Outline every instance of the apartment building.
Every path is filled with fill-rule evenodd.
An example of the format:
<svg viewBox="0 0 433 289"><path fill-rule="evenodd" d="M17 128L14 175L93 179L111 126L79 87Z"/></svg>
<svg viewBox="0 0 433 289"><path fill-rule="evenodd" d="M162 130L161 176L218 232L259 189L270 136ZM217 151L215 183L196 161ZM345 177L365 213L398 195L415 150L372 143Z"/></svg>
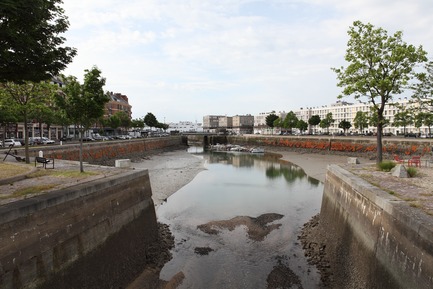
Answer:
<svg viewBox="0 0 433 289"><path fill-rule="evenodd" d="M225 117L220 117L218 120L218 126L219 128L223 128L227 130L231 130L233 126L233 119L232 117L224 116Z"/></svg>
<svg viewBox="0 0 433 289"><path fill-rule="evenodd" d="M337 101L336 103L319 107L301 108L294 112L298 118L307 122L314 115L319 115L320 119L324 119L328 113L332 113L334 121L329 128L329 133L338 133L342 132L342 129L338 127L339 123L344 120L349 121L352 125L349 132L367 133L368 132L376 133L376 127L372 126L367 127L364 131L360 131L354 127L354 120L358 111L361 111L371 116L371 104L362 102L352 103L341 101ZM410 125L405 128L401 127L396 127L392 125L394 122L394 116L401 110L397 107L402 107L403 111L418 105L417 103L413 103L406 99L399 99L398 101L386 105L384 111L384 116L389 124L383 128L383 133L399 134L406 130L406 133L415 133L428 134L428 127L423 126L417 129L414 125ZM325 131L318 127L315 130L320 133Z"/></svg>
<svg viewBox="0 0 433 289"><path fill-rule="evenodd" d="M256 134L272 134L279 133L279 128L273 129L268 127L266 123L266 119L269 115L273 114L277 115L280 119L284 119L285 118L287 114L285 111L281 111L277 112L276 111L272 111L270 112L266 112L258 113L260 114L254 116L254 128L253 133Z"/></svg>
<svg viewBox="0 0 433 289"><path fill-rule="evenodd" d="M221 115L207 115L203 117L203 131L206 132L210 132L215 133L219 127L219 119L225 117Z"/></svg>
<svg viewBox="0 0 433 289"><path fill-rule="evenodd" d="M249 134L253 133L254 123L254 116L247 114L249 115L237 115L232 117L232 131L237 134Z"/></svg>
<svg viewBox="0 0 433 289"><path fill-rule="evenodd" d="M183 132L203 132L203 127L201 123L186 121L181 121L178 123L170 123L167 132L171 132L174 131L182 133Z"/></svg>
<svg viewBox="0 0 433 289"><path fill-rule="evenodd" d="M127 96L120 93L107 92L107 96L108 95L110 99L106 105L105 106L104 113L104 117L109 117L117 113L118 112L123 112L127 114L130 120L131 118L132 113L131 109L132 107L129 103L128 98Z"/></svg>

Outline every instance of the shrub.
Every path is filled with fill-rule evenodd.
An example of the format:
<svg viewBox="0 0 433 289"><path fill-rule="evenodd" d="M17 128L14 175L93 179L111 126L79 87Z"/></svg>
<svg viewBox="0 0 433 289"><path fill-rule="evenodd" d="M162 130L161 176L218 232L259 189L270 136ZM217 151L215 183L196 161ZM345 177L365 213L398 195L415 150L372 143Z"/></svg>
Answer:
<svg viewBox="0 0 433 289"><path fill-rule="evenodd" d="M407 174L408 172L409 177L415 177L417 173L417 172L416 168L412 167L408 167L407 170Z"/></svg>
<svg viewBox="0 0 433 289"><path fill-rule="evenodd" d="M390 161L383 161L378 164L378 168L380 171L384 171L388 172L392 170L390 169L392 169L397 165L394 162Z"/></svg>

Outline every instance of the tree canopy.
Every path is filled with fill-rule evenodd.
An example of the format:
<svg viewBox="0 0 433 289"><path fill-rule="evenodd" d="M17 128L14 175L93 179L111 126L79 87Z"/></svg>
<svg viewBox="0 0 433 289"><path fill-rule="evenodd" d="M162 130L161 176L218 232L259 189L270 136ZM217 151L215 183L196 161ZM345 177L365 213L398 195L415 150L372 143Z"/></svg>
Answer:
<svg viewBox="0 0 433 289"><path fill-rule="evenodd" d="M62 45L66 40L61 34L67 31L69 24L67 18L64 14L64 10L60 6L62 0L40 0L36 1L22 0L3 0L0 6L0 82L21 82L26 81L39 82L45 80L49 80L54 76L58 75L71 61L76 54L76 49Z"/></svg>
<svg viewBox="0 0 433 289"><path fill-rule="evenodd" d="M365 112L361 111L357 111L357 112L354 119L354 127L358 129L363 133L363 130L368 127L369 121L368 114Z"/></svg>
<svg viewBox="0 0 433 289"><path fill-rule="evenodd" d="M44 107L48 106L48 98L52 97L57 90L57 86L46 82L40 82L36 83L27 81L19 84L18 83L10 82L3 83L0 87L0 97L2 98L2 102L9 107L8 110L13 113L16 118L16 120L24 123L24 136L26 144L25 147L25 152L26 162L29 163L28 134L28 124L32 116L33 116Z"/></svg>
<svg viewBox="0 0 433 289"><path fill-rule="evenodd" d="M414 67L418 64L427 61L426 53L421 46L417 48L412 45L406 44L402 39L402 32L398 31L391 36L382 28L376 28L371 24L365 24L359 21L355 21L348 31L349 39L345 56L345 60L349 63L347 67L333 68L337 75L338 82L338 86L343 88L343 95L339 97L352 95L355 99L364 98L371 104L373 109L377 114L377 162L382 162L382 130L384 123L384 111L385 105L391 101L394 95L400 94L407 87L408 81L414 77Z"/></svg>
<svg viewBox="0 0 433 289"><path fill-rule="evenodd" d="M65 80L66 84L63 90L64 93L57 97L57 101L59 106L65 113L68 119L77 126L80 132L80 171L83 172L82 142L84 132L90 128L97 120L103 116L105 104L109 101L109 97L104 93L103 88L105 84L105 78L102 77L101 72L97 67L94 67L90 70L85 70L84 81L82 86L74 76L70 76Z"/></svg>

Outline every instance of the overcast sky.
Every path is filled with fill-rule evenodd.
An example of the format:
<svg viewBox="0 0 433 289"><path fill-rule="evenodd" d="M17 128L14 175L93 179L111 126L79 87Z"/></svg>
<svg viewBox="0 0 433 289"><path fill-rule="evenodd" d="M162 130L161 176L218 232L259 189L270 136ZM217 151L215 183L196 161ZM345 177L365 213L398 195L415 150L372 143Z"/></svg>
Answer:
<svg viewBox="0 0 433 289"><path fill-rule="evenodd" d="M397 31L403 31L403 40L409 44L423 47L429 54L429 58L433 59L433 6L431 0L255 0L64 0L63 6L71 24L66 35L68 45L78 49L78 55L63 73L77 77L82 82L84 70L96 65L106 79L105 90L122 93L128 96L134 118L144 117L148 112L152 112L160 122L196 121L201 123L204 115L225 115L229 116L249 114L255 115L261 112L297 110L301 107L314 107L334 103L342 90L336 86L336 75L330 68L345 66L344 57L348 39L347 31L356 19L384 29L391 35Z"/></svg>

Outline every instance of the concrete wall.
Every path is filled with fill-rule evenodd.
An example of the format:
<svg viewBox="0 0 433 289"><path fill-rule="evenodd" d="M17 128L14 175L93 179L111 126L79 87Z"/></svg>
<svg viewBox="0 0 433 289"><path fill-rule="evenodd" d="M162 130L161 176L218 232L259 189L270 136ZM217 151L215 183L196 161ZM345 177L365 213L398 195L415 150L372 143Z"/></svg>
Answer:
<svg viewBox="0 0 433 289"><path fill-rule="evenodd" d="M431 217L410 207L407 202L400 200L357 177L345 170L335 165L330 165L327 172L320 216L320 225L328 237L326 251L331 263L336 280L344 280L355 288L433 288L433 221ZM343 284L336 284L336 288L348 288Z"/></svg>
<svg viewBox="0 0 433 289"><path fill-rule="evenodd" d="M114 165L114 160L119 158L132 157L142 157L160 150L168 150L187 145L186 144L186 140L180 136L175 136L169 137L150 138L114 141L94 142L83 142L83 160L86 162L104 164ZM79 143L71 144L64 142L64 145L60 146L49 146L29 147L30 152L30 156L37 156L40 149L44 152L44 156L52 157L56 159L73 160L79 160Z"/></svg>
<svg viewBox="0 0 433 289"><path fill-rule="evenodd" d="M377 147L375 138L367 137L364 138L360 137L355 138L349 137L333 137L325 136L321 137L297 136L263 136L248 135L244 136L227 136L227 142L233 144L240 144L254 146L271 146L290 149L300 149L327 152L342 152L345 154L368 154L375 156ZM431 149L433 145L432 139L417 139L401 138L397 139L387 138L383 138L383 153L390 155L396 154L401 155L423 155L431 153Z"/></svg>
<svg viewBox="0 0 433 289"><path fill-rule="evenodd" d="M140 250L144 251L141 255L146 256L146 245L155 240L157 233L157 225L149 177L148 170L132 171L94 181L1 206L0 213L0 288L34 288L38 286L42 288L110 288L103 284L116 276L121 277L127 270L126 262L134 257ZM68 272L63 270L78 260L85 264L95 264L90 267L82 267L90 278L100 278L98 281L80 280L80 270ZM125 232L121 237L123 243L112 244L108 256L103 248L111 242L105 242L120 232ZM102 268L101 276L92 273L98 268ZM49 286L44 283L48 278L53 285ZM94 282L91 287L81 285ZM116 264L111 270L109 264ZM89 254L94 257L85 259ZM105 279L101 277L109 272ZM75 277L67 278L74 273ZM69 280L67 285L64 280ZM127 259L122 261L125 255Z"/></svg>

